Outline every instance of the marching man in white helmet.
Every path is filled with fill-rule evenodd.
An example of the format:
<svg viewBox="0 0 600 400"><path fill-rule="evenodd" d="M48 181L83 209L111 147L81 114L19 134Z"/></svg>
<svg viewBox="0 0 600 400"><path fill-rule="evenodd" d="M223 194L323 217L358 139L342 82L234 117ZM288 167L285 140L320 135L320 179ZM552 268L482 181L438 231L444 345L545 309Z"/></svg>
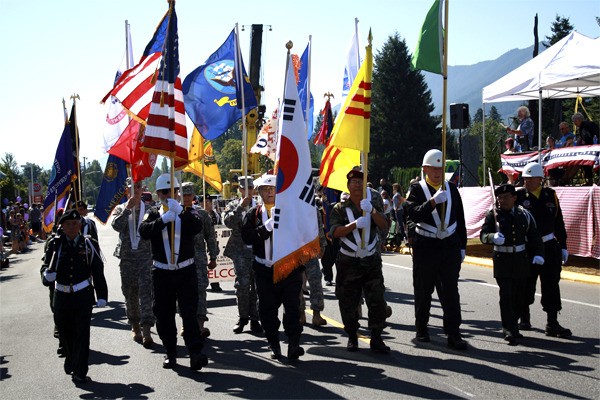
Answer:
<svg viewBox="0 0 600 400"><path fill-rule="evenodd" d="M461 322L460 298L458 290L458 282L461 264L465 256L467 237L462 200L455 185L444 179L443 155L441 151L432 148L425 155L422 163L425 179L411 185L407 203L408 217L416 227L413 242L413 280L415 304L416 341L423 342L430 342L428 326L431 304L431 298L436 282L440 281L443 290L439 293L443 311L443 328L448 337L447 341L448 347L461 350L467 349L467 343L462 339L459 329Z"/></svg>
<svg viewBox="0 0 600 400"><path fill-rule="evenodd" d="M568 256L566 241L567 236L561 208L555 190L542 186L544 171L540 164L533 162L526 165L522 174L524 181L524 188L517 191L517 203L531 213L536 221L537 229L542 238L545 253L544 262L540 265L531 260L531 274L528 280L526 291L526 304L521 314L519 327L522 331L531 329L529 305L534 303L538 275L541 282L541 304L547 315L547 324L545 330L547 336L563 338L571 336L572 332L558 323L557 316L562 307L559 284L562 264L566 263Z"/></svg>
<svg viewBox="0 0 600 400"><path fill-rule="evenodd" d="M177 331L175 319L176 303L178 303L184 330L184 341L190 353L190 369L198 370L207 365L207 357L202 352L204 342L197 319L198 295L197 275L194 258L195 254L194 237L202 231L203 224L198 212L193 208L185 208L175 199L171 198L171 186L175 188L175 196L178 196L179 184L175 178L172 183L170 174L162 174L156 181L156 191L161 204L158 208L154 207L147 211L139 228L140 236L144 239L150 239L153 263L154 310L158 334L167 352L163 362L163 368L174 368L177 363ZM175 257L172 261L172 251Z"/></svg>

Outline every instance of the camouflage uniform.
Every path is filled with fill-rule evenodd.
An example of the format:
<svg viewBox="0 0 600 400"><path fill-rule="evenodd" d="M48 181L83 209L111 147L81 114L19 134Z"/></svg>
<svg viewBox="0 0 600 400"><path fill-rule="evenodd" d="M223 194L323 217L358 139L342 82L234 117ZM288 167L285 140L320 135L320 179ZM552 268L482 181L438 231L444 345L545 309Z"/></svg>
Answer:
<svg viewBox="0 0 600 400"><path fill-rule="evenodd" d="M195 253L194 257L197 271L198 281L198 307L197 314L198 318L204 321L208 321L207 314L207 300L206 289L209 283L207 266L209 262L207 255L207 249L211 260L216 260L219 253L219 247L217 242L215 229L211 218L206 211L198 207L194 207L198 212L201 218L203 226L202 233L195 236Z"/></svg>
<svg viewBox="0 0 600 400"><path fill-rule="evenodd" d="M318 259L314 258L305 264L305 268L306 279L309 286L311 310L318 311L324 311L324 298L322 284L323 275L321 271ZM327 244L326 238L323 229L321 213L317 208L317 215L319 230L319 235L321 251L323 252ZM304 296L301 294L301 312L305 310L306 304Z"/></svg>
<svg viewBox="0 0 600 400"><path fill-rule="evenodd" d="M155 317L152 309L153 299L152 268L151 248L149 240L140 239L137 250L132 250L129 228L129 217L133 211L126 209L124 205L120 205L115 208L112 224L113 229L119 233L119 241L113 255L120 259L120 272L122 284L121 288L126 302L126 311L129 325L140 324L146 326L153 326L155 322ZM141 210L136 206L136 221Z"/></svg>
<svg viewBox="0 0 600 400"><path fill-rule="evenodd" d="M249 319L255 321L259 320L257 308L258 301L254 273L252 266L254 259L251 247L249 247L242 241L241 232L242 219L246 212L241 205L242 199L237 199L230 202L225 209L224 214L224 224L233 231L224 250L223 255L232 259L236 276L235 283L238 311L240 319Z"/></svg>

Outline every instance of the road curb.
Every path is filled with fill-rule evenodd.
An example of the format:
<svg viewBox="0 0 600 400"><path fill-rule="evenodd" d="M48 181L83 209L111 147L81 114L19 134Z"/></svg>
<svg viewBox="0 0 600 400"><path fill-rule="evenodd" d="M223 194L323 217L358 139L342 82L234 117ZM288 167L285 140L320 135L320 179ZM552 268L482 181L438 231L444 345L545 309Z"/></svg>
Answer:
<svg viewBox="0 0 600 400"><path fill-rule="evenodd" d="M591 284L600 285L600 276L579 273L568 271L563 270L561 273L561 279L566 280L585 283ZM465 263L472 265L480 266L489 268L493 268L493 261L488 258L466 256L464 262ZM402 247L399 252L401 254L410 254L410 250L406 247Z"/></svg>

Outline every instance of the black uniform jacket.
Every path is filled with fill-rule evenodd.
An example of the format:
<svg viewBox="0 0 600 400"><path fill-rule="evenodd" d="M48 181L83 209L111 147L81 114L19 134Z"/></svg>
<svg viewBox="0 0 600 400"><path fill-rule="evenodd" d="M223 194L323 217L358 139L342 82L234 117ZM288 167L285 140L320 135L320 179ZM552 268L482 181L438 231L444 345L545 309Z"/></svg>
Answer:
<svg viewBox="0 0 600 400"><path fill-rule="evenodd" d="M262 205L257 205L257 206L250 208L243 218L241 233L242 239L247 245L252 246L253 254L257 257L265 259L265 247L264 242L268 239L272 237L272 233L267 230L262 221Z"/></svg>
<svg viewBox="0 0 600 400"><path fill-rule="evenodd" d="M542 188L539 199L524 188L517 191L517 200L516 204L520 205L532 214L536 222L537 230L542 237L549 234L554 233L555 236L562 249L568 248L566 242L567 236L562 211L558 199L554 190L550 188Z"/></svg>
<svg viewBox="0 0 600 400"><path fill-rule="evenodd" d="M147 211L139 228L140 238L151 240L152 256L153 260L166 264L170 262L171 255L166 255L163 240L163 228L167 228L168 237L169 243L171 240L171 233L174 223L165 224L162 220L158 207L152 207ZM179 215L181 222L181 235L179 253L175 255L175 261L179 263L194 257L195 253L194 244L194 239L195 235L201 232L203 224L198 211L193 208L186 208Z"/></svg>
<svg viewBox="0 0 600 400"><path fill-rule="evenodd" d="M508 211L497 208L497 218L499 226L499 231L504 235L505 239L503 246L509 247L522 245L526 245L527 250L516 253L512 253L493 251L494 277L501 278L526 278L530 274L528 255L544 257L544 247L532 216L527 214L527 211L519 207L513 207L514 210ZM486 216L485 220L480 233L480 239L483 244L493 244L493 238L496 230L493 210L490 210Z"/></svg>
<svg viewBox="0 0 600 400"><path fill-rule="evenodd" d="M453 183L449 183L449 188L452 204L448 227L457 222L456 230L453 234L443 240L446 245L460 247L460 249L466 249L467 239L467 234L462 200L457 188ZM409 224L415 224L423 222L432 226L436 226L435 222L432 215L434 208L426 198L420 183L418 182L411 185L409 197L407 199L407 207ZM434 246L440 243L440 239L426 237L416 233L412 244L417 247L424 246ZM445 214L442 214L442 204L437 204L436 208L441 221L445 221ZM436 190L427 184L427 187L432 197ZM444 208L447 208L448 203L446 201Z"/></svg>
<svg viewBox="0 0 600 400"><path fill-rule="evenodd" d="M64 235L58 235L53 237L48 241L43 261L42 270L49 269L56 272L56 282L66 286L76 285L91 277L93 281L93 285L98 299L108 300L108 292L107 283L103 272L104 264L100 254L98 242L89 236L85 237L79 233L75 241L75 246L72 248L67 239ZM51 284L44 279L41 281L46 285Z"/></svg>

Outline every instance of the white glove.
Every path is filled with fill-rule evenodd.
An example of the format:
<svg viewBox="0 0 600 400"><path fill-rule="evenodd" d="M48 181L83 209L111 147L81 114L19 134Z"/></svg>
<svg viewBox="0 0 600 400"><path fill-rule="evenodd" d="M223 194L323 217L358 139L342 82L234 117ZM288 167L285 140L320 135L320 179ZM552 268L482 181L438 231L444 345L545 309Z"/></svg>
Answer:
<svg viewBox="0 0 600 400"><path fill-rule="evenodd" d="M543 265L545 262L544 258L540 256L535 256L533 259L532 264Z"/></svg>
<svg viewBox="0 0 600 400"><path fill-rule="evenodd" d="M173 211L176 215L180 214L183 210L183 208L180 204L179 202L174 199L169 198L167 201L167 205L169 209L169 211Z"/></svg>
<svg viewBox="0 0 600 400"><path fill-rule="evenodd" d="M465 261L464 260L466 256L466 249L461 249L461 263Z"/></svg>
<svg viewBox="0 0 600 400"><path fill-rule="evenodd" d="M569 254L567 249L562 249L562 262L563 266L567 262Z"/></svg>
<svg viewBox="0 0 600 400"><path fill-rule="evenodd" d="M372 213L373 207L371 203L368 199L362 199L360 202L360 206L362 210L368 214Z"/></svg>
<svg viewBox="0 0 600 400"><path fill-rule="evenodd" d="M176 221L175 220L177 216L172 210L169 210L161 216L162 221L166 224L170 222Z"/></svg>
<svg viewBox="0 0 600 400"><path fill-rule="evenodd" d="M503 234L499 232L496 232L493 237L493 243L496 245L503 245L505 241L505 238Z"/></svg>
<svg viewBox="0 0 600 400"><path fill-rule="evenodd" d="M98 299L96 305L96 307L101 308L106 307L107 303L106 300L102 299Z"/></svg>
<svg viewBox="0 0 600 400"><path fill-rule="evenodd" d="M267 230L267 231L272 232L274 228L274 218L272 217L265 221L264 225Z"/></svg>
<svg viewBox="0 0 600 400"><path fill-rule="evenodd" d="M47 282L54 282L56 279L56 272L50 272L46 269L45 271L44 269L43 275Z"/></svg>
<svg viewBox="0 0 600 400"><path fill-rule="evenodd" d="M356 223L356 227L360 229L363 229L367 227L368 222L368 218L371 218L369 217L361 216L355 221Z"/></svg>
<svg viewBox="0 0 600 400"><path fill-rule="evenodd" d="M438 203L439 204L443 203L447 201L447 192L440 189L434 194L432 198L437 206Z"/></svg>

